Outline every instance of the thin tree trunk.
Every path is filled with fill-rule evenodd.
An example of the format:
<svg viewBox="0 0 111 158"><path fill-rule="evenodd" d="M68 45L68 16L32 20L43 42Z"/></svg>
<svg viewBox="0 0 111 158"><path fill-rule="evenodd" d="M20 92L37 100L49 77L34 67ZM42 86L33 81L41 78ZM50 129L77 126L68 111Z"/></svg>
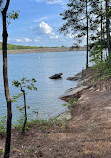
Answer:
<svg viewBox="0 0 111 158"><path fill-rule="evenodd" d="M106 30L107 42L107 46L109 58L111 58L111 54L110 43L110 20L108 15L109 9L109 0L106 0Z"/></svg>
<svg viewBox="0 0 111 158"><path fill-rule="evenodd" d="M25 91L24 90L20 90L23 92L24 100L24 104L25 116L24 122L22 128L22 132L23 134L25 130L25 126L27 121L27 116L26 103Z"/></svg>
<svg viewBox="0 0 111 158"><path fill-rule="evenodd" d="M102 47L103 35L103 22L102 9L102 0L101 3L101 45ZM101 51L101 62L103 59L103 51Z"/></svg>
<svg viewBox="0 0 111 158"><path fill-rule="evenodd" d="M86 19L87 23L86 21L87 25L87 46L86 59L86 68L88 68L88 53L89 49L88 51L89 46L88 41L88 4L87 0L86 1Z"/></svg>
<svg viewBox="0 0 111 158"><path fill-rule="evenodd" d="M7 26L6 17L8 8L10 1L11 0L7 0L6 5L2 12L3 29L3 36L2 34L3 38L2 48L3 54L3 74L4 84L5 96L7 103L7 125L6 138L5 147L4 158L9 158L10 154L10 150L11 136L11 124L12 118L11 103L11 99L9 91L8 77L7 70L7 37L8 39Z"/></svg>

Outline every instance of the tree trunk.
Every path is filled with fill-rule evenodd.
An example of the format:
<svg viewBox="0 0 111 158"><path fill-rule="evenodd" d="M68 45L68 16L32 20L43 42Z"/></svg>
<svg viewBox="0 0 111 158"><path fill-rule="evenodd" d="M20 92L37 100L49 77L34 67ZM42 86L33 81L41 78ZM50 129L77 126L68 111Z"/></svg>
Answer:
<svg viewBox="0 0 111 158"><path fill-rule="evenodd" d="M110 43L110 24L109 11L109 0L106 0L106 30L107 42L107 46L109 58L111 58L111 54Z"/></svg>
<svg viewBox="0 0 111 158"><path fill-rule="evenodd" d="M25 130L25 126L27 121L27 116L26 103L25 91L24 90L20 90L23 92L24 100L24 104L25 116L24 122L22 128L22 132L23 134Z"/></svg>
<svg viewBox="0 0 111 158"><path fill-rule="evenodd" d="M101 3L101 45L102 47L103 35L103 20L102 9L103 11L102 6L102 0ZM103 59L103 51L101 51L101 62Z"/></svg>
<svg viewBox="0 0 111 158"><path fill-rule="evenodd" d="M2 12L2 16L3 28L3 35L2 33L3 39L2 47L3 55L3 72L4 86L5 96L7 103L7 125L6 138L5 147L4 158L9 158L10 154L10 150L11 134L11 124L12 118L11 103L11 98L9 92L8 76L7 71L7 36L8 38L7 30L7 26L6 17L8 8L10 1L11 0L7 0L6 5Z"/></svg>
<svg viewBox="0 0 111 158"><path fill-rule="evenodd" d="M89 49L87 48L89 48L88 39L88 4L87 0L86 1L86 21L87 25L86 23L87 27L87 31L86 29L87 33L87 46L86 59L86 68L88 68L88 53Z"/></svg>

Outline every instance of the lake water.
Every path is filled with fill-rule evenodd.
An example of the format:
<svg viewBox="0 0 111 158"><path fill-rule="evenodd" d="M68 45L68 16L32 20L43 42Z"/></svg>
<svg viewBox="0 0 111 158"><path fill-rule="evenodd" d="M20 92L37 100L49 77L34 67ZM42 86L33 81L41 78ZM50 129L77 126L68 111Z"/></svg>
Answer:
<svg viewBox="0 0 111 158"><path fill-rule="evenodd" d="M21 80L24 76L28 79L35 78L37 81L36 85L38 89L37 91L28 91L26 96L27 100L27 105L31 106L29 107L31 108L27 111L32 115L30 116L35 118L35 114L32 114L33 111L38 111L39 115L39 119L40 118L46 119L47 118L56 116L66 110L66 107L65 107L61 105L65 103L61 99L60 101L59 96L63 94L67 89L75 87L77 83L76 81L70 81L66 80L67 77L71 77L82 70L82 68L85 68L85 58L86 52L82 51L79 51L75 52L51 52L47 53L15 54L9 54L8 57L8 75L9 79L10 91L11 96L21 92L18 89L11 85L13 80ZM0 116L2 115L6 115L6 103L4 95L3 83L2 68L2 55L0 55L0 97ZM13 122L16 122L20 115L19 110L17 110L16 105L23 106L23 99L22 97L16 102L18 103L12 103L13 117ZM61 73L62 71L63 75L62 79L57 80L53 80L49 79L49 75L50 76L57 73Z"/></svg>

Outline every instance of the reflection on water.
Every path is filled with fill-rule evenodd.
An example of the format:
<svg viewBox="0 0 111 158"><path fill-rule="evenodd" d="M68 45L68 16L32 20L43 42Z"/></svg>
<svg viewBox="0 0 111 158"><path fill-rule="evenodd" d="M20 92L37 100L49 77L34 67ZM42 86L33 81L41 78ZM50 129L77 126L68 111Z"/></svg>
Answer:
<svg viewBox="0 0 111 158"><path fill-rule="evenodd" d="M65 109L66 108L61 105L65 102L59 99L59 96L63 94L65 90L76 86L76 82L66 80L67 77L72 76L81 71L84 66L85 68L85 52L55 52L51 53L42 53L20 54L9 54L8 57L8 71L10 90L11 96L16 94L20 92L18 89L12 86L12 81L15 80L19 80L24 77L29 78L35 78L37 81L36 85L38 89L37 92L29 91L27 97L27 103L31 108L27 111L31 114L31 118L36 116L32 113L32 111L37 111L39 112L39 116L40 118L44 118L56 116L60 113L64 111ZM0 90L0 97L1 95L0 102L0 115L6 114L6 104L4 96L3 86L2 65L2 57L0 54ZM13 120L15 123L19 116L19 112L16 108L16 104L17 105L23 106L23 102L22 98L20 98L17 103L13 103ZM63 73L63 75L62 79L57 80L53 80L49 79L49 75L50 76L57 73Z"/></svg>

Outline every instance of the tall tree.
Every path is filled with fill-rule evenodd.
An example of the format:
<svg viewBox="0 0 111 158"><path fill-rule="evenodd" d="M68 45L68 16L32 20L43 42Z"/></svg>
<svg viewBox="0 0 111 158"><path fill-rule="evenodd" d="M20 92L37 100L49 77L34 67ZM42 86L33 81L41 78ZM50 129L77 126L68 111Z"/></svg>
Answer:
<svg viewBox="0 0 111 158"><path fill-rule="evenodd" d="M102 4L102 0L101 1L101 43L102 45L103 37L103 17L102 13L103 9ZM101 49L101 62L103 58L103 51Z"/></svg>
<svg viewBox="0 0 111 158"><path fill-rule="evenodd" d="M86 25L87 29L86 27L87 33L87 46L86 59L86 68L88 68L88 58L89 44L89 40L88 42L89 35L89 31L88 18L88 0L86 0L86 22L87 24Z"/></svg>
<svg viewBox="0 0 111 158"><path fill-rule="evenodd" d="M110 58L111 56L111 50L110 37L110 13L109 15L110 11L109 6L110 8L109 4L109 0L106 0L106 30L107 42L108 54Z"/></svg>
<svg viewBox="0 0 111 158"><path fill-rule="evenodd" d="M92 24L94 32L91 35L90 51L91 52L89 53L94 55L94 58L99 59L101 61L102 61L103 55L103 48L105 47L105 43L103 41L103 33L104 35L103 27L104 17L103 13L102 0L90 0L92 1L91 4L91 11L93 15L94 19L93 17Z"/></svg>
<svg viewBox="0 0 111 158"><path fill-rule="evenodd" d="M3 31L3 35L2 33L3 39L2 45L3 61L3 72L4 86L5 94L7 105L7 125L6 138L5 147L4 158L9 158L10 154L10 150L11 134L11 128L12 116L11 103L11 99L9 91L8 77L7 68L7 40L8 36L7 29L7 12L10 2L10 0L7 0L6 3L6 4L2 11L2 15Z"/></svg>
<svg viewBox="0 0 111 158"><path fill-rule="evenodd" d="M1 0L0 3L0 7L2 15L3 32L2 35L3 38L2 45L3 62L3 72L4 86L5 96L7 104L7 123L6 138L5 147L4 158L9 158L10 154L10 150L11 134L11 128L12 116L11 103L11 99L9 91L8 77L7 66L7 40L8 36L7 29L7 25L11 24L10 23L10 22L11 21L7 21L7 17L10 20L10 19L14 19L14 20L18 18L19 14L17 13L20 12L19 10L15 12L15 11L10 12L12 13L7 14L8 9L10 2L10 0Z"/></svg>
<svg viewBox="0 0 111 158"><path fill-rule="evenodd" d="M97 32L96 30L92 37L92 41L90 53L94 58L92 58L96 61L101 62L102 60L106 60L106 58L107 56L107 59L110 65L111 65L111 56L110 58L111 52L111 43L110 28L111 30L110 26L111 12L111 8L109 1L110 0L98 0L98 2L96 2L96 0L92 0L93 2L93 3L91 7L93 8L93 13L95 18L97 19L93 20L93 23L96 23L96 27L100 28ZM106 57L104 56L103 55L103 51L105 52L106 49ZM108 55L107 53L108 51ZM95 4L94 2L95 1Z"/></svg>
<svg viewBox="0 0 111 158"><path fill-rule="evenodd" d="M65 35L69 34L69 33L73 35L74 39L76 39L76 42L81 43L85 37L86 35L86 44L87 48L86 55L86 68L88 68L88 59L89 43L89 27L90 29L89 24L90 26L89 22L90 22L89 16L90 18L89 13L89 9L88 9L90 4L90 0L85 0L87 1L81 0L69 0L69 1L68 5L67 3L68 9L66 10L61 14L60 14L63 18L61 19L65 21L65 25L64 23L63 25L60 29L60 33L64 33Z"/></svg>

